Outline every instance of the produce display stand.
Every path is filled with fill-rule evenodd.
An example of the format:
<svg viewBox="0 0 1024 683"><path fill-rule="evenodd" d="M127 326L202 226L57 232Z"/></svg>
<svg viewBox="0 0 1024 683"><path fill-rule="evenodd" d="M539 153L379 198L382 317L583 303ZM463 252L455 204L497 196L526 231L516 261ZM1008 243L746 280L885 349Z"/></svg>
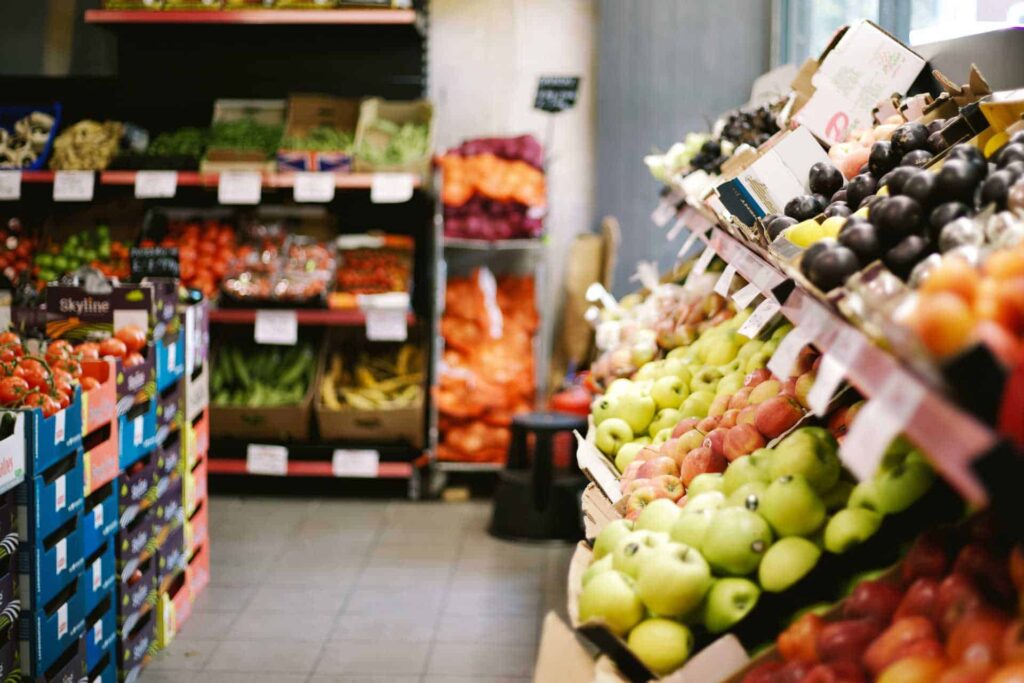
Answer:
<svg viewBox="0 0 1024 683"><path fill-rule="evenodd" d="M231 10L209 11L170 10L162 11L118 10L86 10L85 23L104 25L143 24L290 25L410 25L417 23L416 10L392 9L368 9L350 8L346 9L314 10Z"/></svg>

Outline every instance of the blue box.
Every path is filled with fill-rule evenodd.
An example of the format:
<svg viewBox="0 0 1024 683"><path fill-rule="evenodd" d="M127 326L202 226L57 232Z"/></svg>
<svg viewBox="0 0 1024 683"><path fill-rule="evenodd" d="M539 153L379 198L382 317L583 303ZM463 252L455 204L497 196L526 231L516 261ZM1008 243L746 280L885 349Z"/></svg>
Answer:
<svg viewBox="0 0 1024 683"><path fill-rule="evenodd" d="M157 446L156 437L157 427L156 413L157 403L154 398L150 398L145 401L132 407L126 414L119 416L120 462L121 469L125 469L145 454L153 450Z"/></svg>
<svg viewBox="0 0 1024 683"><path fill-rule="evenodd" d="M21 546L16 556L18 573L22 578L19 583L19 593L23 607L33 609L46 604L66 587L69 580L77 580L84 564L81 519L76 515L58 529L43 537L36 536L31 530L23 530L23 538L27 539ZM23 523L19 517L19 527Z"/></svg>
<svg viewBox="0 0 1024 683"><path fill-rule="evenodd" d="M27 415L26 432L28 439L28 449L25 459L26 476L35 476L72 451L81 446L82 434L81 387L76 385L71 403L68 407L49 417L44 417L41 410L36 408L22 410Z"/></svg>
<svg viewBox="0 0 1024 683"><path fill-rule="evenodd" d="M162 392L180 379L184 373L185 365L185 334L178 333L172 340L166 335L161 339L157 339L154 343L156 351L156 387L158 392Z"/></svg>
<svg viewBox="0 0 1024 683"><path fill-rule="evenodd" d="M18 506L18 527L31 531L31 535L45 537L72 518L76 516L84 504L83 492L84 482L83 457L81 451L74 451L60 459L39 475L26 480L23 485L16 489L16 499ZM22 533L22 541L28 538Z"/></svg>
<svg viewBox="0 0 1024 683"><path fill-rule="evenodd" d="M43 149L37 156L36 160L22 170L41 170L47 168L47 162L59 129L61 125L62 107L60 103L55 102L47 105L32 106L24 105L7 105L0 107L0 127L4 128L8 133L14 133L17 122L24 118L29 116L36 112L47 114L53 118L53 123Z"/></svg>
<svg viewBox="0 0 1024 683"><path fill-rule="evenodd" d="M18 623L20 645L22 673L33 678L42 676L80 637L84 628L84 616L83 597L80 590L78 578L75 577L50 601L21 613ZM78 665L84 670L84 648Z"/></svg>
<svg viewBox="0 0 1024 683"><path fill-rule="evenodd" d="M125 582L118 586L118 605L117 620L121 627L121 633L131 631L144 615L153 610L156 604L157 592L157 559L155 553L140 563L136 572Z"/></svg>
<svg viewBox="0 0 1024 683"><path fill-rule="evenodd" d="M0 411L0 492L10 491L24 480L26 473L26 462L28 458L28 428L29 416L27 411Z"/></svg>
<svg viewBox="0 0 1024 683"><path fill-rule="evenodd" d="M98 662L94 667L88 670L86 680L90 683L117 683L117 649L116 642L113 646L103 653Z"/></svg>
<svg viewBox="0 0 1024 683"><path fill-rule="evenodd" d="M125 584L145 558L153 537L153 527L155 515L151 509L142 510L129 525L118 532L117 539L117 564L119 575L118 581Z"/></svg>
<svg viewBox="0 0 1024 683"><path fill-rule="evenodd" d="M156 641L156 610L149 610L135 625L133 629L123 631L119 643L119 652L120 658L119 665L121 680L126 682L137 680L142 669L146 658Z"/></svg>
<svg viewBox="0 0 1024 683"><path fill-rule="evenodd" d="M116 600L115 593L112 589L106 593L92 610L87 610L84 627L86 669L91 670L99 665L101 660L115 645L117 638L116 609ZM87 576L83 575L83 584L88 581Z"/></svg>
<svg viewBox="0 0 1024 683"><path fill-rule="evenodd" d="M119 518L117 480L115 479L99 489L85 499L82 513L83 527L83 551L85 556L90 556L102 545L104 541L113 537L119 527Z"/></svg>
<svg viewBox="0 0 1024 683"><path fill-rule="evenodd" d="M110 539L95 552L85 558L82 574L82 589L84 596L84 608L87 614L92 612L103 598L113 590L118 575L116 569L116 556L113 539Z"/></svg>

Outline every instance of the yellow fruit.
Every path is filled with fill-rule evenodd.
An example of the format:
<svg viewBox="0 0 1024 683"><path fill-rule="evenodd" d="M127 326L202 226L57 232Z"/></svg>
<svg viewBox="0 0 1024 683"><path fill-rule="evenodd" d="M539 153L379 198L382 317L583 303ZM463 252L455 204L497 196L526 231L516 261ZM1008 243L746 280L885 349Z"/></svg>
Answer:
<svg viewBox="0 0 1024 683"><path fill-rule="evenodd" d="M845 223L847 219L841 216L833 216L826 219L821 225L821 230L824 237L837 238L841 229Z"/></svg>
<svg viewBox="0 0 1024 683"><path fill-rule="evenodd" d="M783 233L787 240L799 247L806 248L823 237L822 230L822 226L813 219L808 219L786 229Z"/></svg>

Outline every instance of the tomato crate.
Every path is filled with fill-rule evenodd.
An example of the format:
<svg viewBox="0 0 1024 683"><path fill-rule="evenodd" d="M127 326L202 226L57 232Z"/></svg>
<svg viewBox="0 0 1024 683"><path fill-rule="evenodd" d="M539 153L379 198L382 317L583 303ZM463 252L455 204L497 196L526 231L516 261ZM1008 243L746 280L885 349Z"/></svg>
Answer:
<svg viewBox="0 0 1024 683"><path fill-rule="evenodd" d="M120 465L121 469L127 469L133 464L156 447L156 421L157 403L155 399L149 398L143 402L135 405L125 414L119 417Z"/></svg>
<svg viewBox="0 0 1024 683"><path fill-rule="evenodd" d="M82 405L81 388L76 386L69 406L48 417L44 416L38 407L20 410L26 417L25 429L28 446L25 455L24 472L26 476L34 476L74 450L80 447L82 439ZM7 475L6 468L0 471L0 475Z"/></svg>
<svg viewBox="0 0 1024 683"><path fill-rule="evenodd" d="M118 497L120 525L122 529L127 527L141 511L149 506L149 500L150 490L156 485L157 477L157 451L151 451L143 456L129 467L121 476L119 480Z"/></svg>
<svg viewBox="0 0 1024 683"><path fill-rule="evenodd" d="M35 537L44 537L73 518L84 505L84 495L82 456L81 451L73 451L53 464L39 475L25 481L23 485L15 489L15 497L18 507L17 519L20 528L25 527ZM33 539L23 534L21 539L23 543Z"/></svg>
<svg viewBox="0 0 1024 683"><path fill-rule="evenodd" d="M119 421L115 419L110 421L88 435L84 438L82 443L84 451L83 460L83 493L87 496L115 479L120 471L119 450L120 443L118 435Z"/></svg>
<svg viewBox="0 0 1024 683"><path fill-rule="evenodd" d="M46 605L64 590L69 580L77 580L84 564L81 519L76 515L63 525L45 536L40 536L24 528L19 529L25 540L16 555L16 563L19 576L19 595L22 606L31 609Z"/></svg>
<svg viewBox="0 0 1024 683"><path fill-rule="evenodd" d="M82 431L84 437L113 420L117 413L117 363L111 359L92 360L88 359L81 361L82 377L90 377L98 381L99 385L91 390L82 392Z"/></svg>
<svg viewBox="0 0 1024 683"><path fill-rule="evenodd" d="M179 380L184 373L185 365L185 335L179 330L171 334L169 333L154 343L156 351L155 374L157 391L163 391Z"/></svg>

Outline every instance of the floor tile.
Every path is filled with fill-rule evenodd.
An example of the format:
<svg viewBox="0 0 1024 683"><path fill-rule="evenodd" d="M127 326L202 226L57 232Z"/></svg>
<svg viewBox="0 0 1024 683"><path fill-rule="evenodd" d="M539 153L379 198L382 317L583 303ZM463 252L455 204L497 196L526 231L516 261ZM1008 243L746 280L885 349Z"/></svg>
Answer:
<svg viewBox="0 0 1024 683"><path fill-rule="evenodd" d="M284 674L270 674L231 672L217 672L207 671L198 675L193 683L303 683L307 680L307 676L303 674L292 675ZM140 683L150 683L145 672L140 679Z"/></svg>
<svg viewBox="0 0 1024 683"><path fill-rule="evenodd" d="M502 677L480 676L459 676L437 675L429 675L422 678L422 683L530 683L532 677Z"/></svg>
<svg viewBox="0 0 1024 683"><path fill-rule="evenodd" d="M309 683L420 683L421 677L417 675L377 675L352 674L348 675L314 675L309 679Z"/></svg>
<svg viewBox="0 0 1024 683"><path fill-rule="evenodd" d="M237 613L243 611L248 605L256 590L255 586L249 585L244 586L222 585L212 580L211 582L200 595L193 608L194 612L220 612ZM211 577L215 576L211 568Z"/></svg>
<svg viewBox="0 0 1024 683"><path fill-rule="evenodd" d="M145 683L191 683L200 679L201 674L197 672L183 671L157 670L151 664L145 668L139 680ZM203 681L208 680L204 678Z"/></svg>
<svg viewBox="0 0 1024 683"><path fill-rule="evenodd" d="M543 602L543 594L531 591L521 591L498 583L484 590L469 591L456 587L449 594L442 612L446 615L468 616L493 614L500 615L538 616Z"/></svg>
<svg viewBox="0 0 1024 683"><path fill-rule="evenodd" d="M243 612L233 625L226 636L226 640L252 640L261 639L282 640L286 639L323 642L334 623L334 614L310 614L299 608L292 612L273 612L259 611L251 608Z"/></svg>
<svg viewBox="0 0 1024 683"><path fill-rule="evenodd" d="M439 642L491 643L515 645L536 645L539 638L539 619L533 616L494 615L470 617L458 615L442 615L438 623L435 638Z"/></svg>
<svg viewBox="0 0 1024 683"><path fill-rule="evenodd" d="M427 673L432 675L436 674L473 677L488 676L526 677L532 674L536 652L533 646L489 645L481 649L478 644L456 643L436 643L431 653Z"/></svg>
<svg viewBox="0 0 1024 683"><path fill-rule="evenodd" d="M430 647L429 643L410 643L399 646L388 641L368 642L348 642L334 641L326 644L314 674L319 675L347 674L400 675L418 675L424 673Z"/></svg>
<svg viewBox="0 0 1024 683"><path fill-rule="evenodd" d="M431 567L372 564L364 567L355 583L356 589L371 586L398 587L410 584L433 586L447 586L452 574L451 566L446 564Z"/></svg>
<svg viewBox="0 0 1024 683"><path fill-rule="evenodd" d="M250 603L248 610L264 612L301 612L309 614L327 614L334 615L340 613L353 586L354 576L348 572L337 575L336 581L330 585L307 586L265 585L258 588Z"/></svg>
<svg viewBox="0 0 1024 683"><path fill-rule="evenodd" d="M421 618L405 614L391 615L365 614L346 614L338 618L329 636L330 641L385 641L397 643L428 642L433 639L435 631L435 620L433 616Z"/></svg>
<svg viewBox="0 0 1024 683"><path fill-rule="evenodd" d="M185 623L180 626L180 636L191 640L204 639L222 640L225 634L240 613L234 612L198 612L194 611Z"/></svg>
<svg viewBox="0 0 1024 683"><path fill-rule="evenodd" d="M186 638L184 631L181 637L174 640L175 647L158 655L146 670L161 671L183 671L196 672L202 670L207 663L217 644L216 640Z"/></svg>
<svg viewBox="0 0 1024 683"><path fill-rule="evenodd" d="M445 593L438 589L430 589L414 584L409 584L398 588L391 589L376 587L361 588L353 591L346 604L343 614L407 614L415 616L436 615L444 603Z"/></svg>
<svg viewBox="0 0 1024 683"><path fill-rule="evenodd" d="M283 640L226 640L219 643L208 662L204 671L209 672L225 672L271 674L309 674L323 643L317 641Z"/></svg>

